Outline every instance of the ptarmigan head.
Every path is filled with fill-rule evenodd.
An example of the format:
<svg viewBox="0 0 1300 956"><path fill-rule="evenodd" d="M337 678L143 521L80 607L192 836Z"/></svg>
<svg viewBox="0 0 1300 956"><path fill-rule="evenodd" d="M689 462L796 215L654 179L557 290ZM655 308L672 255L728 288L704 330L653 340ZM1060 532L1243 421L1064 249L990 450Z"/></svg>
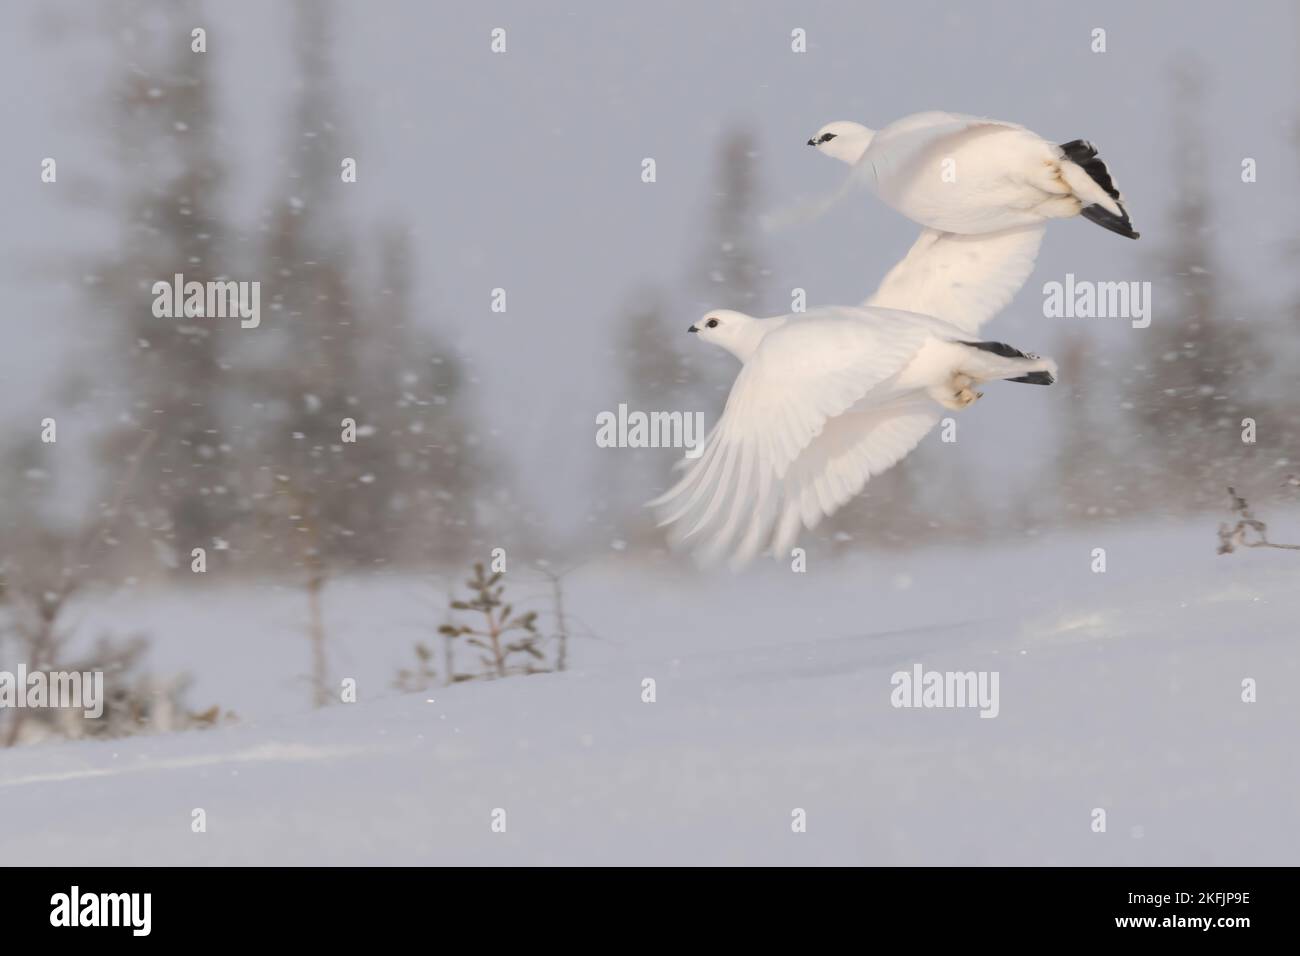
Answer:
<svg viewBox="0 0 1300 956"><path fill-rule="evenodd" d="M869 146L874 135L874 131L858 123L849 121L837 121L825 124L806 144L814 147L820 152L851 165L858 161Z"/></svg>
<svg viewBox="0 0 1300 956"><path fill-rule="evenodd" d="M712 310L688 328L687 332L696 333L701 340L721 347L744 361L748 360L767 331L772 327L772 323L734 310Z"/></svg>

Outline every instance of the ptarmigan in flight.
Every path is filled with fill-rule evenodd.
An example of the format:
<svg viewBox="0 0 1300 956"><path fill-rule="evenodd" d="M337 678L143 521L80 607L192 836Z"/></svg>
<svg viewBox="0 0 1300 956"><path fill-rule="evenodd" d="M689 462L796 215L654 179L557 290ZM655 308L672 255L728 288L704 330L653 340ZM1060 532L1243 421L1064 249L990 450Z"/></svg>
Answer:
<svg viewBox="0 0 1300 956"><path fill-rule="evenodd" d="M964 235L983 234L1078 215L1121 235L1137 239L1121 194L1093 145L1081 139L1058 145L1014 123L944 112L922 112L905 117L875 131L855 122L839 121L825 125L807 143L819 151L851 165L884 202L912 220L935 230Z"/></svg>
<svg viewBox="0 0 1300 956"><path fill-rule="evenodd" d="M683 462L687 473L663 495L649 503L675 545L690 548L704 565L726 557L738 568L764 548L776 556L788 555L801 527L812 528L850 500L871 477L885 471L911 451L947 410L964 410L981 396L975 386L996 379L1044 385L1054 382L1055 363L1000 343L975 340L964 328L930 316L873 307L831 307L800 314L761 319L729 310L712 311L688 330L734 354L743 363L722 413L697 458Z"/></svg>

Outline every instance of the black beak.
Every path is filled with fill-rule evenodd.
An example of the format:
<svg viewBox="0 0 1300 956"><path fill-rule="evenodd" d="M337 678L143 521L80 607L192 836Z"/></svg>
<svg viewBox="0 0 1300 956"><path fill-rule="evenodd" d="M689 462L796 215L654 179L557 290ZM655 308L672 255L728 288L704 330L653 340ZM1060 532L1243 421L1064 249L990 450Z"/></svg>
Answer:
<svg viewBox="0 0 1300 956"><path fill-rule="evenodd" d="M692 325L688 327L687 331L691 333L697 333L699 330L696 325L692 324Z"/></svg>
<svg viewBox="0 0 1300 956"><path fill-rule="evenodd" d="M807 142L808 147L809 146L816 146L816 142L812 139L810 138Z"/></svg>

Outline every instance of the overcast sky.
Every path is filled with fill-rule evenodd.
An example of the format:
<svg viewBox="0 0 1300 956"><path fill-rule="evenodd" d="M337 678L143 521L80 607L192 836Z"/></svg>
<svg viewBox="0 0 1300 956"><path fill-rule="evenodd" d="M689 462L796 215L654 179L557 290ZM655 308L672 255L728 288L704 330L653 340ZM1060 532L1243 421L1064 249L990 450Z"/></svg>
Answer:
<svg viewBox="0 0 1300 956"><path fill-rule="evenodd" d="M1000 338L1046 352L1068 320L1043 319L1041 287L1068 272L1097 280L1152 279L1171 189L1165 177L1172 61L1192 53L1205 65L1209 97L1205 122L1221 252L1234 280L1275 302L1293 297L1298 284L1283 245L1300 233L1295 154L1298 15L1286 2L898 3L433 3L339 2L335 55L360 182L347 196L352 216L367 230L389 219L408 222L417 238L421 311L471 358L482 408L520 457L548 457L537 500L559 516L582 514L581 486L591 479L596 413L623 400L604 368L618 315L631 293L649 284L676 285L690 272L706 219L719 135L740 124L755 132L764 203L772 208L837 188L846 170L803 146L808 136L827 120L849 117L877 127L912 111L940 108L1016 121L1058 141L1084 137L1096 143L1125 193L1142 241L1132 243L1079 220L1053 224L1034 275L1014 305L991 325ZM0 159L5 334L0 352L0 398L9 416L38 413L61 362L92 362L93 302L59 273L78 274L65 258L101 249L113 239L112 221L77 204L79 184L112 174L102 138L106 83L115 75L105 4L10 0L0 36L0 123L8 143ZM219 94L223 146L230 164L229 209L245 226L288 186L278 180L293 73L288 4L226 1L202 6ZM810 305L858 302L908 247L918 228L864 195L812 223L761 239L770 277L766 314L788 312L790 288L807 288ZM980 430L1028 442L1044 415L1005 401L981 406ZM1122 345L1126 324L1092 320L1090 333ZM48 155L60 162L56 188L39 183L39 162ZM488 35L495 26L508 30L508 53L491 55ZM1246 155L1258 160L1259 183L1242 185L1239 164ZM508 313L488 310L493 287L508 289ZM679 335L699 311L666 321L664 335ZM641 158L656 158L658 182L640 182ZM790 32L807 30L808 53L791 53ZM1092 29L1106 29L1108 52L1090 52Z"/></svg>

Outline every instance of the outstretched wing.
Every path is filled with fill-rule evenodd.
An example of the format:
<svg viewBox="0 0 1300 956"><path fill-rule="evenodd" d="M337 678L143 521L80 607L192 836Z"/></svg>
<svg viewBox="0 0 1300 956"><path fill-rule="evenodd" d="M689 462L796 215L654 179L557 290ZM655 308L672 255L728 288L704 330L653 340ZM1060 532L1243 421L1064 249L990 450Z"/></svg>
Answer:
<svg viewBox="0 0 1300 956"><path fill-rule="evenodd" d="M774 556L788 555L801 525L811 529L861 491L868 479L885 471L911 452L942 417L942 408L925 396L912 396L851 411L829 422L823 432L796 461L784 481L783 508L771 549Z"/></svg>
<svg viewBox="0 0 1300 956"><path fill-rule="evenodd" d="M733 566L742 565L768 544L779 519L775 544L793 539L801 522L809 528L850 499L869 479L911 450L937 418L921 429L916 402L904 407L870 404L869 393L903 369L919 351L929 332L925 323L863 309L833 309L790 322L770 333L736 378L723 414L681 481L649 504L656 509L660 525L674 525L669 537L675 545L692 548L702 563L712 563L731 552Z"/></svg>
<svg viewBox="0 0 1300 956"><path fill-rule="evenodd" d="M902 310L938 317L972 334L1010 302L1032 272L1046 224L1036 224L976 235L962 235L925 228L904 258L888 272L878 289L863 303L867 306Z"/></svg>

